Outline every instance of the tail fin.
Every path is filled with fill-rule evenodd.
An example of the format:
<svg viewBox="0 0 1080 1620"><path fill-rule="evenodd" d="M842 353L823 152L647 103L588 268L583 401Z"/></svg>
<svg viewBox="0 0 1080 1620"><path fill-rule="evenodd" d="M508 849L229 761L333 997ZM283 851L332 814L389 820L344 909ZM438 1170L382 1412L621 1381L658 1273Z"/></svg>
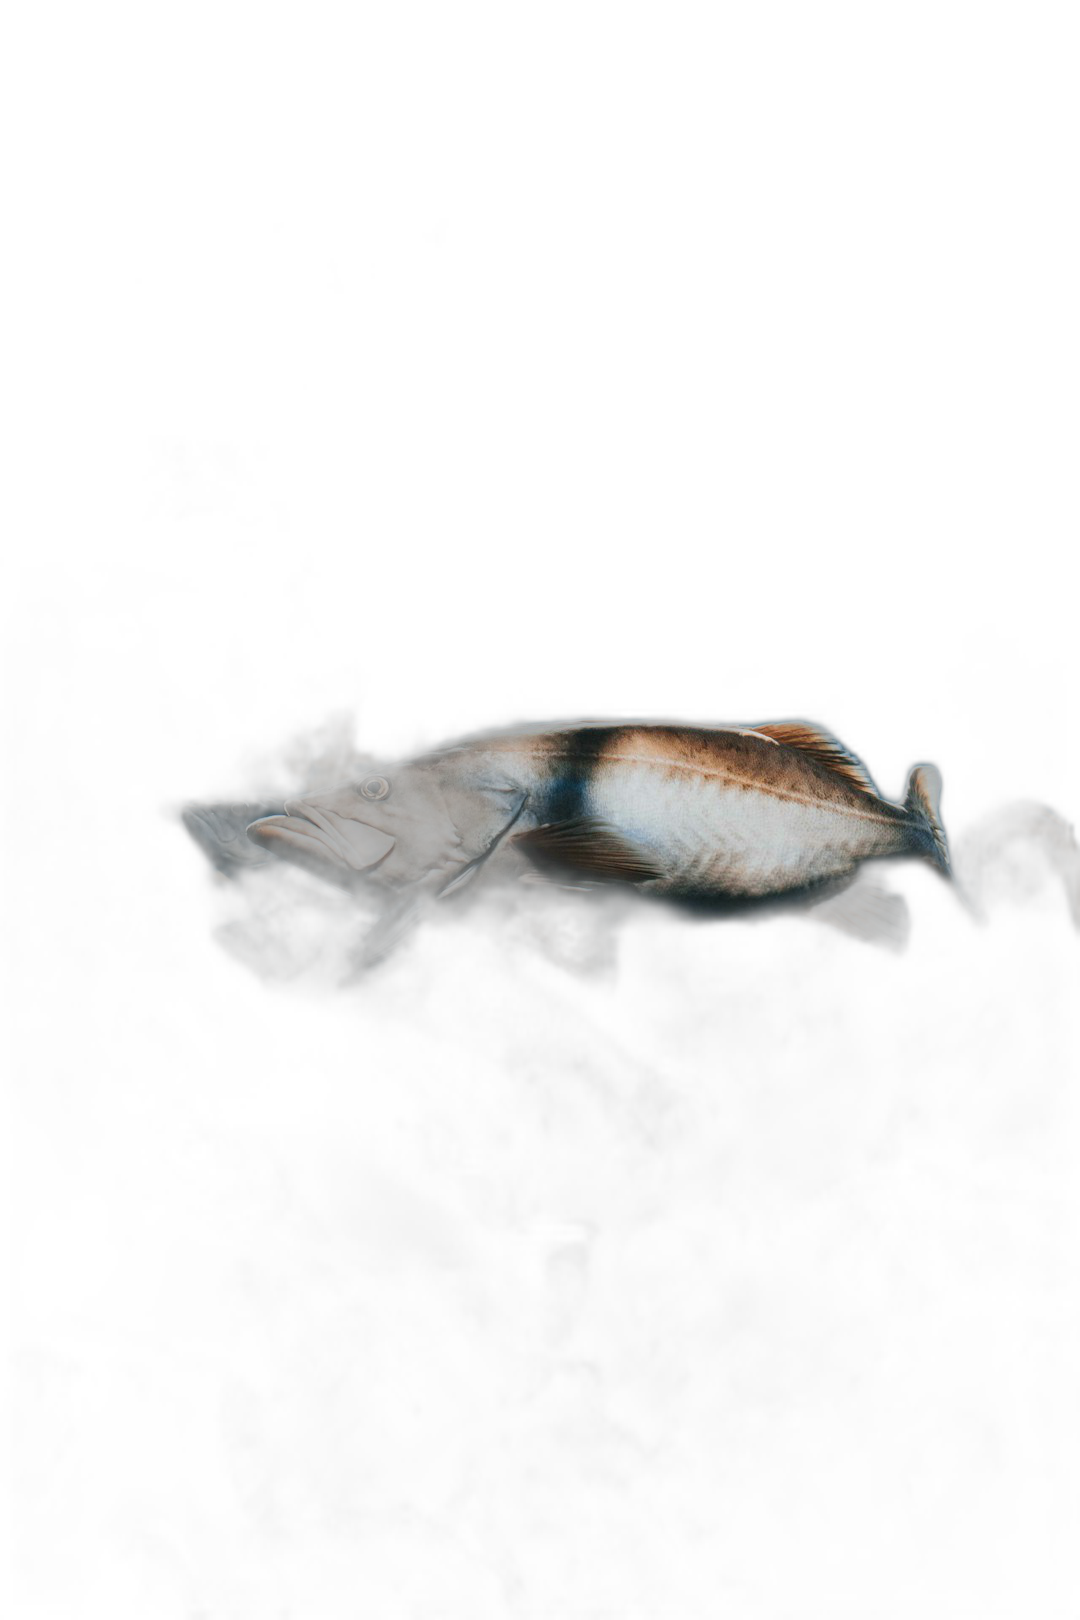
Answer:
<svg viewBox="0 0 1080 1620"><path fill-rule="evenodd" d="M513 1246L510 1256L513 1284L523 1296L552 1336L565 1346L585 1298L585 1276L590 1242L594 1240L592 1231L539 1231L535 1233L509 1233Z"/></svg>
<svg viewBox="0 0 1080 1620"><path fill-rule="evenodd" d="M636 1125L642 1130L667 1165L675 1161L680 1143L695 1128L717 1112L708 1097L691 1085L683 1085L683 1081L673 1081L669 1074L657 1074L656 1069L644 1069L644 1081L634 1103L626 1103Z"/></svg>
<svg viewBox="0 0 1080 1620"><path fill-rule="evenodd" d="M919 848L947 876L952 876L947 839L940 819L941 773L933 764L919 764L910 769L904 807L911 817L918 836Z"/></svg>

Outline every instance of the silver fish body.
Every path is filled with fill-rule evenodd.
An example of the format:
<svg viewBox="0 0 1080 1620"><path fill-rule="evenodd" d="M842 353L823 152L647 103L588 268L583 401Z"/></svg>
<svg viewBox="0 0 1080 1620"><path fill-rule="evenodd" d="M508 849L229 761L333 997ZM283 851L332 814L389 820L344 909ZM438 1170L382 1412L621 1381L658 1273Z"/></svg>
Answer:
<svg viewBox="0 0 1080 1620"><path fill-rule="evenodd" d="M848 881L863 861L885 856L922 855L948 873L948 851L939 816L940 775L931 764L912 768L903 804L883 799L862 763L822 728L799 721L742 727L587 723L503 732L464 740L402 764L377 768L328 792L305 794L246 824L246 849L237 849L244 806L187 811L188 825L221 868L254 853L299 862L335 880L383 890L397 898L399 911L415 899L448 894L482 869L535 873L576 886L615 883L671 900L719 906L822 891ZM208 828L221 826L232 842L213 854Z"/></svg>

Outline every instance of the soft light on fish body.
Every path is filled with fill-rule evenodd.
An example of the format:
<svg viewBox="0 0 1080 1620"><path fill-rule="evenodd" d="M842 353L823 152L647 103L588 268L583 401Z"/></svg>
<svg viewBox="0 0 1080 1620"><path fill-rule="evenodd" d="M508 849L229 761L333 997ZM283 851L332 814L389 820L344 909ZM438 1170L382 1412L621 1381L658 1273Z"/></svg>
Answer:
<svg viewBox="0 0 1080 1620"><path fill-rule="evenodd" d="M826 732L805 722L777 722L748 727L586 723L511 731L463 740L401 764L370 767L367 775L327 792L303 794L246 825L246 842L259 856L294 861L340 883L357 883L392 896L386 939L421 902L449 894L484 870L537 877L572 887L613 884L672 900L714 905L820 892L851 877L862 862L882 856L919 855L949 873L947 845L939 817L940 775L932 764L912 768L903 804L882 799L863 764ZM243 807L191 807L186 824L222 871L241 863L236 844L244 822Z"/></svg>

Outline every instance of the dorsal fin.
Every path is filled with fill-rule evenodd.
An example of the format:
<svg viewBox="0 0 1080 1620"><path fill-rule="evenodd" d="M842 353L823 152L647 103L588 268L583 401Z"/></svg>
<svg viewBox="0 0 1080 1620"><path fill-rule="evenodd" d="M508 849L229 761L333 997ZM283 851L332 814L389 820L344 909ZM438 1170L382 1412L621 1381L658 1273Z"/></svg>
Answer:
<svg viewBox="0 0 1080 1620"><path fill-rule="evenodd" d="M798 750L861 789L879 797L878 789L863 762L833 736L821 728L808 722L792 721L754 725L753 731L779 744Z"/></svg>
<svg viewBox="0 0 1080 1620"><path fill-rule="evenodd" d="M593 818L582 818L538 827L516 836L512 841L540 865L570 869L587 878L633 882L642 882L659 877L662 871L651 857L622 838L615 830Z"/></svg>

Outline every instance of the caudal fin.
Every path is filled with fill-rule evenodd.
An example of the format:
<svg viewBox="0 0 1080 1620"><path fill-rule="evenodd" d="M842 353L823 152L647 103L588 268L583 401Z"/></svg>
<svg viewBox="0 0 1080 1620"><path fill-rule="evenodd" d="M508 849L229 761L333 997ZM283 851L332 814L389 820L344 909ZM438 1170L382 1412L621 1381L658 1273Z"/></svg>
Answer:
<svg viewBox="0 0 1080 1620"><path fill-rule="evenodd" d="M657 1074L656 1069L646 1069L643 1086L634 1101L627 1105L636 1124L646 1135L665 1163L673 1163L680 1147L694 1129L717 1112L708 1097L691 1085L683 1085L683 1081L673 1081L669 1074Z"/></svg>
<svg viewBox="0 0 1080 1620"><path fill-rule="evenodd" d="M593 1233L589 1231L534 1231L530 1233L512 1233L512 1281L552 1336L562 1345L569 1339L585 1297L585 1276Z"/></svg>
<svg viewBox="0 0 1080 1620"><path fill-rule="evenodd" d="M941 773L934 764L917 764L910 770L905 799L905 808L912 819L920 850L948 877L952 874L947 839L940 819Z"/></svg>

